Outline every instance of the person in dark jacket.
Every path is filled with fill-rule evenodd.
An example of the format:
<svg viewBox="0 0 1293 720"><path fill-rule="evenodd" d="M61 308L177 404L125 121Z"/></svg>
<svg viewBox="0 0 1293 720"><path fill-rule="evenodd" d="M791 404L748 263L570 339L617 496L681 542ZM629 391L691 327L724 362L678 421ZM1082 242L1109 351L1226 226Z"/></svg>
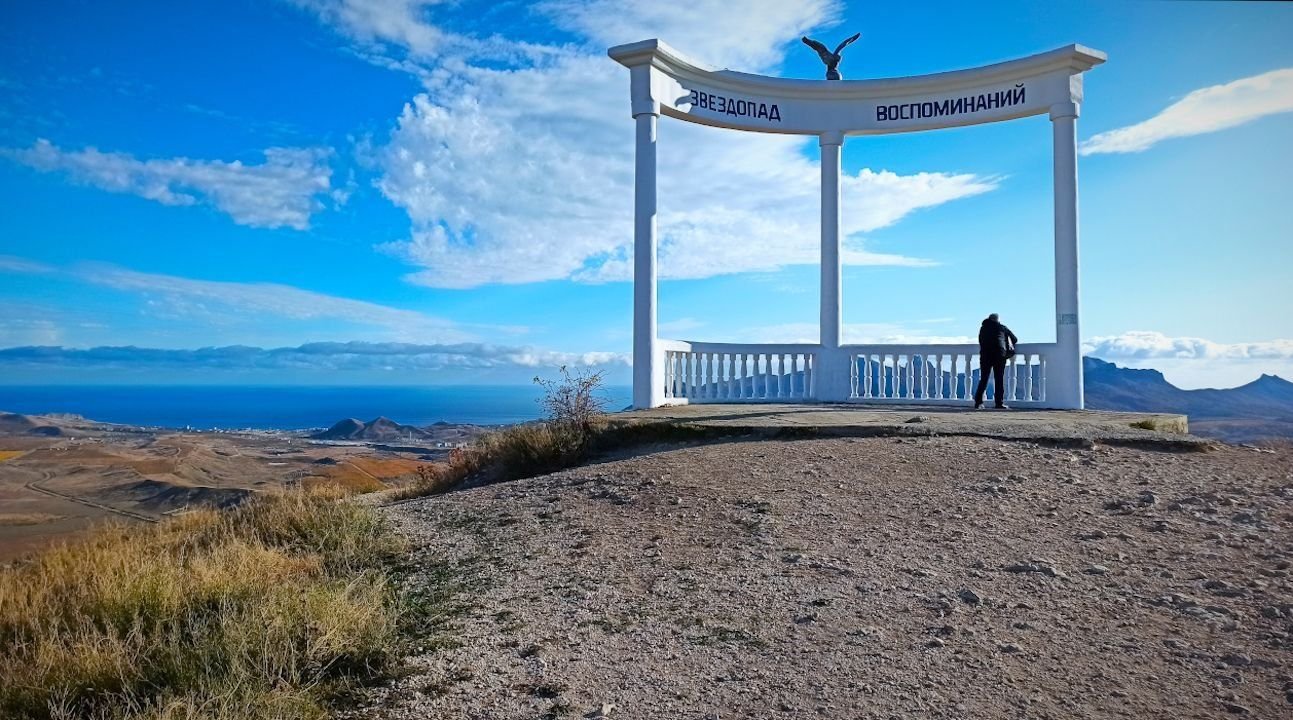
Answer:
<svg viewBox="0 0 1293 720"><path fill-rule="evenodd" d="M982 323L979 333L980 355L980 378L975 394L975 410L983 407L990 371L994 382L995 407L999 409L1008 409L1004 402L1004 374L1006 362L1008 358L1007 350L1018 343L1018 339L1010 329L999 321L999 315L993 312Z"/></svg>

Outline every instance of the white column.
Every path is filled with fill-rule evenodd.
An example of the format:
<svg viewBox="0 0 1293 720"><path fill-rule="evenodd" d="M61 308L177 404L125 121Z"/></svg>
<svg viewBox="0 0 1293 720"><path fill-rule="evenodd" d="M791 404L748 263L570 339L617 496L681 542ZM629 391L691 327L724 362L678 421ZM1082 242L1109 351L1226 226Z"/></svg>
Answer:
<svg viewBox="0 0 1293 720"><path fill-rule="evenodd" d="M1057 346L1055 356L1048 359L1047 385L1047 404L1054 407L1080 409L1084 407L1079 304L1079 265L1076 121L1080 111L1080 104L1069 102L1052 106L1050 112L1053 130L1054 244L1056 335Z"/></svg>
<svg viewBox="0 0 1293 720"><path fill-rule="evenodd" d="M634 230L634 323L633 346L633 406L639 409L660 406L664 400L664 367L658 351L657 324L657 264L656 135L658 113L654 112L635 113L636 135Z"/></svg>
<svg viewBox="0 0 1293 720"><path fill-rule="evenodd" d="M820 327L819 331L820 341L824 349L836 349L840 346L841 323L841 265L840 242L840 185L842 134L837 132L820 135L821 159L821 194Z"/></svg>
<svg viewBox="0 0 1293 720"><path fill-rule="evenodd" d="M820 314L819 327L821 371L818 378L816 399L823 401L843 401L849 397L850 385L849 358L841 349L841 312L842 302L840 216L840 189L841 155L844 138L841 132L827 132L820 136L821 158L821 217Z"/></svg>

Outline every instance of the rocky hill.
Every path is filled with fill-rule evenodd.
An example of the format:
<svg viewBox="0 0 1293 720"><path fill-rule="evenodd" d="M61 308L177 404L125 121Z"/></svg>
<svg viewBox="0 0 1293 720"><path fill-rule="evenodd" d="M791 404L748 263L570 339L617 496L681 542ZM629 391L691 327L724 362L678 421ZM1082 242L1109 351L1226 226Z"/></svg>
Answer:
<svg viewBox="0 0 1293 720"><path fill-rule="evenodd" d="M1142 412L1163 412L1188 414L1192 433L1233 442L1249 442L1271 438L1293 438L1293 383L1273 375L1264 375L1250 383L1236 388L1185 390L1172 385L1158 370L1124 368L1096 358L1086 357L1084 361L1086 406L1091 409Z"/></svg>
<svg viewBox="0 0 1293 720"><path fill-rule="evenodd" d="M384 417L378 417L366 423L353 418L345 419L337 422L327 430L311 435L311 439L336 440L346 440L368 442L391 442L428 439L432 435L419 427L401 424Z"/></svg>
<svg viewBox="0 0 1293 720"><path fill-rule="evenodd" d="M657 719L661 718L1148 718L1289 717L1293 704L1293 539L1287 526L1293 517L1293 450L1260 450L1223 446L1206 453L1102 445L1063 447L993 438L935 436L754 441L652 448L551 475L460 491L393 506L386 511L412 541L410 588L460 587L449 636L426 641L409 675L371 693L351 718L394 720L433 717Z"/></svg>

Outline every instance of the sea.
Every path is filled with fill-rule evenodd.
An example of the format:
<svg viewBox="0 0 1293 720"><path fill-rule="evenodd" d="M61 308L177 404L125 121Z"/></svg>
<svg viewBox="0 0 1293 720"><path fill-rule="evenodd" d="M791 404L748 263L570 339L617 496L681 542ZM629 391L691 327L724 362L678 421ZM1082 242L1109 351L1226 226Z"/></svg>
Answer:
<svg viewBox="0 0 1293 720"><path fill-rule="evenodd" d="M424 426L439 422L485 425L513 424L543 418L543 389L535 385L499 386L465 386L375 387L346 386L311 387L299 386L59 386L0 386L0 411L27 414L69 413L104 422L164 428L289 430L327 427L340 420L352 417L366 422L382 415L402 424ZM622 410L632 402L630 386L607 386L597 395L607 411Z"/></svg>

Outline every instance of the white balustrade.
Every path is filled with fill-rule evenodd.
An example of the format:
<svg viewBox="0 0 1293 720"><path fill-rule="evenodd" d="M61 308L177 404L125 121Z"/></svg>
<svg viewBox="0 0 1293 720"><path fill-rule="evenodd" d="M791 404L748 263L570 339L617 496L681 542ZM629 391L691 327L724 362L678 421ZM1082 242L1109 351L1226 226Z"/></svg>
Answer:
<svg viewBox="0 0 1293 720"><path fill-rule="evenodd" d="M660 341L664 367L664 395L668 403L764 402L816 400L830 402L852 401L905 404L960 404L972 401L980 375L977 345L901 345L843 346L836 361L848 363L849 381L847 397L820 397L815 380L823 361L821 346L809 344L739 344ZM1006 362L1004 402L1029 406L1047 407L1047 359L1057 346L1053 343L1019 344L1016 356Z"/></svg>
<svg viewBox="0 0 1293 720"><path fill-rule="evenodd" d="M972 400L979 375L977 344L959 345L909 345L845 346L849 361L851 395L848 399L858 401L926 404L958 404ZM1046 356L1056 347L1053 343L1019 344L1015 357L1007 361L1004 392L992 389L993 393L1003 392L1005 402L1042 405L1046 400Z"/></svg>
<svg viewBox="0 0 1293 720"><path fill-rule="evenodd" d="M815 400L815 376L819 347L815 345L787 344L765 345L714 343L696 343L661 340L660 346L664 356L665 401L673 403L684 401L688 403L797 401Z"/></svg>
<svg viewBox="0 0 1293 720"><path fill-rule="evenodd" d="M979 375L977 344L953 345L844 345L834 361L848 364L848 397L822 397L815 382L823 362L830 360L816 344L740 344L688 342L660 340L664 369L664 395L667 403L779 402L818 401L940 405L971 403ZM1004 395L1006 403L1045 407L1047 399L1047 359L1057 346L1053 343L1019 344L1016 356L1006 363Z"/></svg>

